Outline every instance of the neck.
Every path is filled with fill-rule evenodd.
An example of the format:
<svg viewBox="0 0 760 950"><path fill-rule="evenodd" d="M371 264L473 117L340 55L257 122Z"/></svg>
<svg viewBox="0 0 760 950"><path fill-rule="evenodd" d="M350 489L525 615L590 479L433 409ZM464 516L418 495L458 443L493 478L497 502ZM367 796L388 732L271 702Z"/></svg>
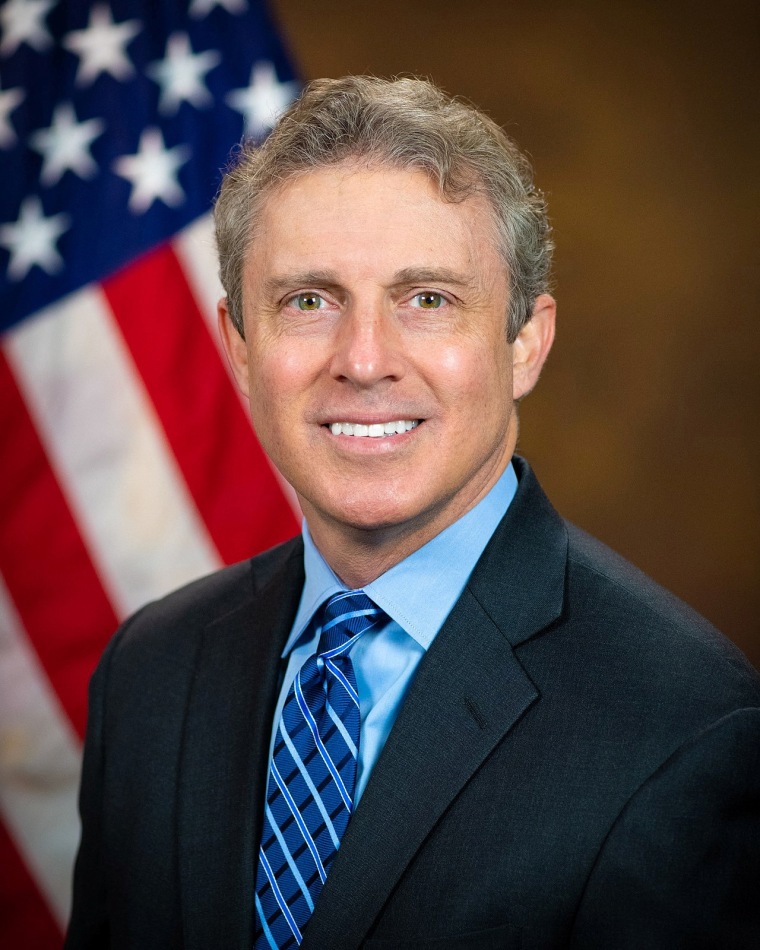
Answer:
<svg viewBox="0 0 760 950"><path fill-rule="evenodd" d="M434 529L424 533L415 532L414 536L397 533L391 528L382 528L370 530L346 526L339 532L325 531L307 518L312 538L318 549L337 576L350 589L363 588L378 577L416 551L440 532Z"/></svg>
<svg viewBox="0 0 760 950"><path fill-rule="evenodd" d="M398 524L371 526L357 526L327 517L303 499L301 503L312 539L327 563L343 583L350 589L362 588L418 550L477 505L496 483L503 472L503 467L466 504L458 497L450 500L448 504L421 514L412 520Z"/></svg>

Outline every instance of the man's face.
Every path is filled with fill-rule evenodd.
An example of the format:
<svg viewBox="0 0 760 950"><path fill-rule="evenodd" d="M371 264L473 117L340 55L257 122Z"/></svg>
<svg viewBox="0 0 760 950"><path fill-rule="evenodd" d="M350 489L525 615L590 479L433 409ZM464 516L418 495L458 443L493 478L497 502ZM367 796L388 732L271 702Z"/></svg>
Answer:
<svg viewBox="0 0 760 950"><path fill-rule="evenodd" d="M409 539L412 551L467 511L483 497L505 469L515 446L517 425L513 400L533 384L513 386L514 347L507 344L508 279L492 238L490 209L480 196L458 203L445 202L424 172L391 169L367 170L350 164L309 172L287 183L265 201L257 233L244 265L243 286L245 343L226 326L232 365L250 398L252 419L263 447L297 493L317 544L327 533L361 529Z"/></svg>

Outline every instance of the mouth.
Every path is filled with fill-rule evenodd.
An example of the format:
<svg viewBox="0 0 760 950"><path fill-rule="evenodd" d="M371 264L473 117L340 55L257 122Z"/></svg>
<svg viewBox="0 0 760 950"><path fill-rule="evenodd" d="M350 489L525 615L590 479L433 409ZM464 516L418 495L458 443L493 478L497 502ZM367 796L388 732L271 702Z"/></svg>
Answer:
<svg viewBox="0 0 760 950"><path fill-rule="evenodd" d="M385 438L400 435L410 431L418 426L423 420L417 419L413 420L396 420L384 422L361 423L339 422L326 423L324 427L330 430L333 435L338 436L342 435L347 436L365 438Z"/></svg>

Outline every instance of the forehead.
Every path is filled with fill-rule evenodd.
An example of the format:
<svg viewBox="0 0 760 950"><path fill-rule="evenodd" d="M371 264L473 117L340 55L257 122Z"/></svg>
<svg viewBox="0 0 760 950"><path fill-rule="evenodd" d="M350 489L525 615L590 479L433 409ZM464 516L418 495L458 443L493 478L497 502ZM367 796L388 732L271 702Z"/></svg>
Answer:
<svg viewBox="0 0 760 950"><path fill-rule="evenodd" d="M351 162L303 172L270 190L260 204L245 266L282 268L295 261L303 265L324 268L334 261L349 267L352 262L379 270L387 266L428 266L454 260L477 271L483 267L502 269L497 247L494 213L485 198L476 193L458 202L447 200L432 177L422 170L364 166Z"/></svg>

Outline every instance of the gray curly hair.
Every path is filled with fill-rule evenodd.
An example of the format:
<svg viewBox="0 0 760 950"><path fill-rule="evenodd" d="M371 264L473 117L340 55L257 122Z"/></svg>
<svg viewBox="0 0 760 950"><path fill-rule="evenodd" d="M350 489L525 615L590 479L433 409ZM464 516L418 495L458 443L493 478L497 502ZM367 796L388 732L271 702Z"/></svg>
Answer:
<svg viewBox="0 0 760 950"><path fill-rule="evenodd" d="M493 121L469 103L449 96L427 80L408 78L389 80L365 76L351 76L338 79L321 79L308 84L262 144L244 141L223 179L215 206L215 225L221 277L232 322L243 336L242 274L246 253L257 234L256 227L262 204L273 189L304 172L355 160L366 166L424 170L437 184L445 200L459 202L474 194L483 195L493 209L496 241L511 281L507 334L512 343L531 315L536 296L548 290L553 246L544 197L534 185L530 164L514 142Z"/></svg>

